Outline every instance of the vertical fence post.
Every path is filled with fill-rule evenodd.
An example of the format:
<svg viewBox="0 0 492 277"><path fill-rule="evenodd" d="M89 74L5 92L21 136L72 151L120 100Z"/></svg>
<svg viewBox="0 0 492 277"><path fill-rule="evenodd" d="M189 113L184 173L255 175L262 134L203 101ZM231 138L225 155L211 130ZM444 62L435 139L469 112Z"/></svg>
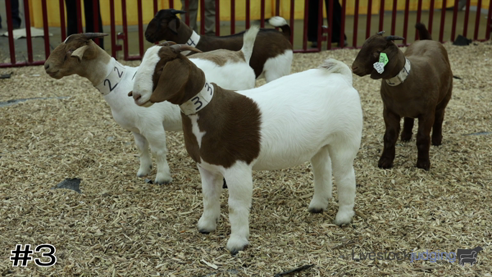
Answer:
<svg viewBox="0 0 492 277"><path fill-rule="evenodd" d="M31 64L33 63L33 54L32 39L30 25L31 27L30 18L29 4L27 0L24 0L23 3L24 7L25 23L26 37L27 49L28 63Z"/></svg>
<svg viewBox="0 0 492 277"><path fill-rule="evenodd" d="M421 21L422 5L422 0L419 0L418 3L417 14L417 18L416 23L420 23ZM415 39L413 40L417 40L418 38L418 34L416 30L415 31Z"/></svg>
<svg viewBox="0 0 492 277"><path fill-rule="evenodd" d="M200 6L199 4L200 14L200 35L206 34L205 33L205 0L200 0Z"/></svg>
<svg viewBox="0 0 492 277"><path fill-rule="evenodd" d="M138 28L139 48L139 54L141 58L143 57L144 53L144 45L143 32L144 34L143 27L143 13L142 0L138 0L137 2L138 8L137 6L138 16Z"/></svg>
<svg viewBox="0 0 492 277"><path fill-rule="evenodd" d="M358 25L359 7L359 0L355 0L354 20L353 33L353 47L356 48L357 46Z"/></svg>
<svg viewBox="0 0 492 277"><path fill-rule="evenodd" d="M379 22L378 31L382 31L384 27L384 9L385 1L383 0L380 1L380 5Z"/></svg>
<svg viewBox="0 0 492 277"><path fill-rule="evenodd" d="M246 29L249 29L250 27L250 0L246 0Z"/></svg>
<svg viewBox="0 0 492 277"><path fill-rule="evenodd" d="M293 37L294 39L294 25L295 21L294 20L295 0L291 0L290 11L290 20L291 32L290 41L292 46L294 46Z"/></svg>
<svg viewBox="0 0 492 277"><path fill-rule="evenodd" d="M61 39L63 42L66 38L66 28L65 19L66 21L65 13L64 0L59 0L59 7L60 17L60 21L61 27L60 25L61 31Z"/></svg>
<svg viewBox="0 0 492 277"><path fill-rule="evenodd" d="M477 9L475 23L475 27L473 39L476 40L478 39L479 25L481 16L481 12L482 0L478 0L477 5ZM486 18L489 20L490 20L490 18Z"/></svg>
<svg viewBox="0 0 492 277"><path fill-rule="evenodd" d="M407 45L407 38L408 28L409 10L409 0L406 0L405 3L404 19L403 36L404 39L403 42L404 45Z"/></svg>
<svg viewBox="0 0 492 277"><path fill-rule="evenodd" d="M445 26L444 23L445 25L446 8L446 2L448 1L443 1L441 12L441 18L440 27L439 36L439 40L441 43L444 42L443 39L444 30Z"/></svg>
<svg viewBox="0 0 492 277"><path fill-rule="evenodd" d="M49 33L48 16L47 5L46 0L42 0L43 23L44 36L45 52L45 56L47 60L50 54L50 44Z"/></svg>
<svg viewBox="0 0 492 277"><path fill-rule="evenodd" d="M395 35L396 27L396 22L397 4L397 0L393 0L392 14L391 25L391 35Z"/></svg>
<svg viewBox="0 0 492 277"><path fill-rule="evenodd" d="M429 20L427 28L430 34L432 35L433 22L434 8L435 1L433 0L430 1L429 14Z"/></svg>
<svg viewBox="0 0 492 277"><path fill-rule="evenodd" d="M486 30L485 39L488 40L490 39L490 34L492 30L491 31L492 25L492 0L490 0L489 3L489 7L487 19L488 19L488 22L486 22Z"/></svg>
<svg viewBox="0 0 492 277"><path fill-rule="evenodd" d="M367 11L366 28L366 38L370 37L370 29L372 14L372 0L368 0L368 4L367 2L368 7ZM381 31L380 29L379 31Z"/></svg>
<svg viewBox="0 0 492 277"><path fill-rule="evenodd" d="M235 34L235 0L231 0L231 20L230 27L231 25L230 32L231 30L230 35Z"/></svg>
<svg viewBox="0 0 492 277"><path fill-rule="evenodd" d="M453 17L453 21L452 19L453 24L452 25L451 36L451 40L454 41L455 39L456 28L457 16L458 12L459 0L455 0L454 2Z"/></svg>
<svg viewBox="0 0 492 277"><path fill-rule="evenodd" d="M467 37L468 24L470 9L470 1L466 1L465 20L464 18L464 22L463 35L465 37Z"/></svg>
<svg viewBox="0 0 492 277"><path fill-rule="evenodd" d="M327 48L328 50L331 49L331 44L333 32L333 21L334 23L333 16L333 0L329 0L328 3L328 15L327 13L328 21L328 31ZM323 18L322 13L320 17L321 19ZM321 0L320 2L322 2Z"/></svg>

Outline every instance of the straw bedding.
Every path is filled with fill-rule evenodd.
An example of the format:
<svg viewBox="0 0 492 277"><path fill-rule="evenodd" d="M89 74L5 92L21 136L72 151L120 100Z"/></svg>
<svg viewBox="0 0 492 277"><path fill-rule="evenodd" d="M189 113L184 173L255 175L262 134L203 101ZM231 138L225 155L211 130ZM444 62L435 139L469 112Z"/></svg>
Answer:
<svg viewBox="0 0 492 277"><path fill-rule="evenodd" d="M340 227L332 224L337 208L336 199L325 213L311 214L306 210L312 195L312 172L308 163L287 170L254 172L254 194L250 220L250 247L232 257L225 248L230 231L227 212L227 189L222 196L222 217L215 232L202 236L195 227L202 211L200 179L196 166L186 153L181 133L167 133L169 161L174 180L172 184L159 186L136 177L139 161L132 134L115 124L105 101L86 79L76 76L55 80L45 74L42 66L2 69L2 73L13 72L11 79L0 80L0 102L24 98L70 96L62 99L32 100L1 108L0 128L0 275L5 276L275 276L362 276L412 276L416 275L463 276L491 276L492 167L492 131L492 45L486 42L463 47L446 44L455 76L453 96L446 111L442 146L430 148L431 171L415 169L417 151L414 137L410 143L398 142L394 168L386 171L376 167L381 150L384 127L378 81L354 76L354 85L360 94L364 111L364 128L361 148L355 161L357 185L356 214L351 224ZM31 261L27 267L13 267L9 257L16 244L29 244L33 247L47 243L56 246L57 263L51 267L38 267ZM459 266L458 262L410 260L411 254L400 260L388 253L455 252L459 249L469 249L482 246L475 265ZM293 72L315 67L325 58L332 57L351 65L358 51L347 49L310 54L295 54ZM81 178L80 194L70 189L51 189L67 178ZM378 252L386 252L384 258L374 259ZM125 62L135 66L139 62Z"/></svg>

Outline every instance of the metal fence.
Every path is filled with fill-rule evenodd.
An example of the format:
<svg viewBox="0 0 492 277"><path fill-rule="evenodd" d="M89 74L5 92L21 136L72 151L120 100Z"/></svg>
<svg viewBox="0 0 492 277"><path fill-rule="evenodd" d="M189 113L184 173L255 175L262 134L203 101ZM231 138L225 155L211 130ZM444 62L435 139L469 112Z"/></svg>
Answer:
<svg viewBox="0 0 492 277"><path fill-rule="evenodd" d="M492 0L487 1L477 0L473 8L468 0L443 1L441 6L436 6L434 0L430 0L427 6L423 7L423 0L406 0L403 9L397 10L399 0L379 0L380 12L374 13L372 0L363 0L368 10L361 10L360 6L361 0L341 0L341 27L339 42L336 48L344 45L345 41L350 41L350 48L359 48L365 39L378 31L386 29L389 33L406 37L402 45L407 45L418 38L413 26L418 22L424 22L435 39L441 42L454 41L458 33L475 41L489 40L492 26ZM47 0L40 0L42 15L42 30L44 35L41 42L32 40L31 28L25 28L25 39L15 40L13 36L12 17L11 12L6 12L6 22L8 37L0 44L2 51L0 67L39 65L50 55L50 51L67 37L65 4L65 0L57 0L61 26L49 26L48 17L53 16L48 13ZM110 52L113 57L129 60L138 60L142 58L146 47L144 36L145 27L148 22L144 22L142 0L127 1L123 0L109 0L107 2L109 13L109 26L104 26L103 30L99 30L98 16L94 16L94 32L105 31L110 34ZM318 34L319 43L317 47L309 47L307 36L309 0L303 1L304 17L297 20L294 15L296 5L295 0L258 0L260 6L259 15L255 14L261 27L265 27L266 19L272 15L266 13L266 3L271 4L275 15L279 15L287 19L292 28L291 42L294 46L294 51L303 53L320 51L326 49L336 49L332 43L332 24L322 17L327 9L326 18L332 19L334 0L319 1L318 14L319 21ZM216 36L237 33L239 25L247 30L253 22L253 15L251 10L252 0L241 1L245 6L239 7L236 0L230 0L230 20L221 20L221 1L216 0L215 27ZM181 9L181 4L177 8L174 0L164 1L152 0L152 8L154 13L163 8L172 8ZM24 26L31 26L32 1L23 0ZM137 7L137 24L129 25L127 12L130 4ZM83 25L81 9L81 0L69 0L77 3L77 24L79 32L83 32ZM115 1L121 6L121 24L117 25L116 18ZM236 21L236 12L238 8L245 9L245 20ZM200 32L204 34L204 9L200 9ZM84 0L93 2L93 15L99 14L98 0ZM11 11L13 0L5 0L5 11ZM346 8L349 4L354 7L352 14L346 15ZM186 13L182 18L189 25L189 17ZM204 7L205 0L199 0L199 6ZM418 6L413 10L409 9L410 4ZM50 38L50 31L58 34ZM188 5L190 0L185 0L183 4ZM42 53L36 55L35 50ZM386 8L392 6L391 11Z"/></svg>

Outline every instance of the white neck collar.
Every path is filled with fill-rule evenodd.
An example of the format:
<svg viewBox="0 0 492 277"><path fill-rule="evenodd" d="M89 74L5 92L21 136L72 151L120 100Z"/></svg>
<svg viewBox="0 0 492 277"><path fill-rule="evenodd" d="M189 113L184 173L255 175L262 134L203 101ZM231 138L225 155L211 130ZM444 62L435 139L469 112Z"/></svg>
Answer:
<svg viewBox="0 0 492 277"><path fill-rule="evenodd" d="M107 66L108 75L106 77L102 82L95 86L101 93L104 97L105 96L115 90L123 78L125 67L114 59L115 58L111 58L111 59Z"/></svg>
<svg viewBox="0 0 492 277"><path fill-rule="evenodd" d="M199 43L200 39L200 35L198 35L194 30L191 36L186 43L186 45L194 47ZM184 51L180 54L187 55L192 51Z"/></svg>
<svg viewBox="0 0 492 277"><path fill-rule="evenodd" d="M211 83L205 82L205 84L202 90L196 95L189 100L184 103L180 105L181 112L185 114L186 115L192 115L198 113L198 111L202 110L211 100L213 96L214 92L214 87Z"/></svg>
<svg viewBox="0 0 492 277"><path fill-rule="evenodd" d="M411 67L410 61L406 58L405 59L405 64L401 71L394 77L393 77L389 79L385 79L386 83L390 86L396 86L404 82L410 73Z"/></svg>

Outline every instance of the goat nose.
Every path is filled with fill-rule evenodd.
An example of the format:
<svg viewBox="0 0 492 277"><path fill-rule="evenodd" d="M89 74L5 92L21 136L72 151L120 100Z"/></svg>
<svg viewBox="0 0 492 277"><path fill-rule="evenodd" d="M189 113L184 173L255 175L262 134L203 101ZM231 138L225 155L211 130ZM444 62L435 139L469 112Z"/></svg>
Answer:
<svg viewBox="0 0 492 277"><path fill-rule="evenodd" d="M352 66L352 68L351 68L353 72L357 70L359 68L356 66Z"/></svg>
<svg viewBox="0 0 492 277"><path fill-rule="evenodd" d="M48 70L50 66L48 63L45 63L44 66L45 70Z"/></svg>

